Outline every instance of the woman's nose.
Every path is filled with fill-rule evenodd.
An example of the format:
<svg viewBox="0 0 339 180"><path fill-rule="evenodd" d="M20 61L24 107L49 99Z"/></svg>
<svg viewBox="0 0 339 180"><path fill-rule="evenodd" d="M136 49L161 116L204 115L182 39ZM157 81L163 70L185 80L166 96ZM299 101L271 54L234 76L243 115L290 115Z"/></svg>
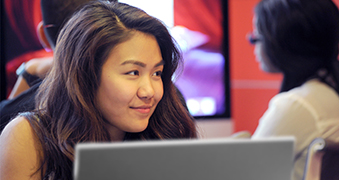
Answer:
<svg viewBox="0 0 339 180"><path fill-rule="evenodd" d="M153 97L155 93L154 90L151 79L149 78L144 78L140 83L140 84L137 94L139 98L144 99L149 99Z"/></svg>

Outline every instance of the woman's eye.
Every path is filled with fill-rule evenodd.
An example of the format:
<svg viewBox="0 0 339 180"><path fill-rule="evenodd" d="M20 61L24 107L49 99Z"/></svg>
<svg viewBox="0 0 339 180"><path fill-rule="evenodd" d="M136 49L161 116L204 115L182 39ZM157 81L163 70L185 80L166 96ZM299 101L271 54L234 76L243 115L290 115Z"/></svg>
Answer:
<svg viewBox="0 0 339 180"><path fill-rule="evenodd" d="M161 76L162 75L162 71L158 71L153 74L155 76Z"/></svg>
<svg viewBox="0 0 339 180"><path fill-rule="evenodd" d="M125 74L130 75L136 76L139 75L139 71L131 71Z"/></svg>

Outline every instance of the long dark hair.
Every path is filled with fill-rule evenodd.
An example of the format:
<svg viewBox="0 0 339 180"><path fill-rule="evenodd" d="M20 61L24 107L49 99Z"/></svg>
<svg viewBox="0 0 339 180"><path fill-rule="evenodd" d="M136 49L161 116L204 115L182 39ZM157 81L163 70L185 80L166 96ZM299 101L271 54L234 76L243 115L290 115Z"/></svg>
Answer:
<svg viewBox="0 0 339 180"><path fill-rule="evenodd" d="M338 72L339 64L337 57L338 53L339 33L339 14L337 6L330 0L263 0L255 7L255 13L257 17L257 26L259 34L262 38L263 48L269 59L275 66L283 72L284 76L281 92L287 91L302 84L311 78L315 77L320 69L324 69L327 73L327 76L331 76L334 81L331 83L326 82L339 92L338 89L339 76ZM325 80L327 77L323 77Z"/></svg>
<svg viewBox="0 0 339 180"><path fill-rule="evenodd" d="M159 45L163 59L165 63L162 78L164 89L164 94L149 122L148 127L141 133L126 133L125 140L150 139L197 138L194 121L180 100L171 79L181 60L180 54L173 41L166 27L158 20L148 15L143 11L125 4L105 1L96 1L87 5L75 14L65 25L59 35L54 56L54 64L51 71L41 85L37 98L37 113L26 116L40 139L43 149L42 174L47 179L72 179L72 174L75 144L88 141L94 142L111 141L110 136L104 125L105 121L94 99L99 85L102 66L112 48L118 44L127 40L137 31L153 35L156 39Z"/></svg>

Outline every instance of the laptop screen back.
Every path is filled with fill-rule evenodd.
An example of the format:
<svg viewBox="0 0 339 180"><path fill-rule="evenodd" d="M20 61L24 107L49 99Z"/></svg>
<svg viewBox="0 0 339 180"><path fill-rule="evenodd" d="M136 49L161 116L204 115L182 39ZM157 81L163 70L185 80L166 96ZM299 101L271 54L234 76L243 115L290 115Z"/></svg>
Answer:
<svg viewBox="0 0 339 180"><path fill-rule="evenodd" d="M291 138L275 138L273 139L251 140L215 139L193 140L173 140L113 143L92 143L78 144L76 147L74 174L76 180L91 180L95 179L106 180L167 180L287 180L291 179L293 163L293 150L294 140Z"/></svg>

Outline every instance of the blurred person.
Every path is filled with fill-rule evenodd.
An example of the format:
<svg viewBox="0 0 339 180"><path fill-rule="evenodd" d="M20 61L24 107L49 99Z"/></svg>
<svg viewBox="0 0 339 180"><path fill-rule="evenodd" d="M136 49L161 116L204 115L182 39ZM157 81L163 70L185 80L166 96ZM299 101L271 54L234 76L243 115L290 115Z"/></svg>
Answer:
<svg viewBox="0 0 339 180"><path fill-rule="evenodd" d="M4 45L1 62L5 64L5 69L6 83L4 86L0 86L2 91L7 91L4 100L8 97L17 79L16 70L20 65L20 64L29 60L29 59L48 56L52 56L50 52L46 52L41 45L37 37L36 28L42 18L40 4L40 0L32 0L28 2L23 0L3 0L1 2L3 9L1 16L1 18L3 25L1 28L3 35L1 41Z"/></svg>
<svg viewBox="0 0 339 180"><path fill-rule="evenodd" d="M320 137L334 141L339 142L339 83L339 63L337 58L338 54L339 32L339 14L337 6L330 0L262 0L255 8L253 21L254 25L254 31L250 37L250 42L255 45L254 52L262 70L269 73L283 73L283 79L279 94L274 97L270 100L269 107L260 120L259 124L252 137L252 139L279 136L294 136L296 140L294 164L293 180L301 180L303 176L306 156L308 146L313 139Z"/></svg>
<svg viewBox="0 0 339 180"><path fill-rule="evenodd" d="M41 0L41 8L43 19L37 26L37 35L41 45L43 46L46 51L52 51L55 47L57 36L60 30L63 25L67 20L73 14L75 10L79 8L86 3L93 0L86 0L58 1L54 0L50 1ZM19 78L14 87L9 97L9 99L13 98L36 83L38 79L43 79L52 65L52 57L45 58L39 58L33 59L23 64L22 70L18 69Z"/></svg>
<svg viewBox="0 0 339 180"><path fill-rule="evenodd" d="M105 1L96 1L85 6L70 19L61 31L55 49L52 69L42 83L37 96L37 105L35 111L22 113L7 125L0 136L0 179L72 179L73 172L74 146L80 142L102 142L132 140L189 138L197 138L195 125L188 111L180 101L171 78L181 60L178 50L165 26L158 20L150 16L140 9L124 4Z"/></svg>
<svg viewBox="0 0 339 180"><path fill-rule="evenodd" d="M34 98L42 80L50 69L52 65L53 57L47 56L49 57L36 58L22 64L22 66L18 68L17 73L19 75L14 87L8 99L0 102L0 133L6 124L20 112L34 110L35 102ZM40 5L42 13L42 21L37 26L37 35L42 46L48 51L53 51L55 48L57 38L60 31L63 26L75 11L91 0L41 0Z"/></svg>

